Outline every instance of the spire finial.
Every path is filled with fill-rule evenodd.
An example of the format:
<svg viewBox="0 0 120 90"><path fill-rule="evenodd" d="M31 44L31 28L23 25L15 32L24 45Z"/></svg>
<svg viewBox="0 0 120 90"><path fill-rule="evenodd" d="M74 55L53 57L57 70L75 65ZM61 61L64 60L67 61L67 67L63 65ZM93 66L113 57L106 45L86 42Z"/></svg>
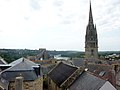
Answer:
<svg viewBox="0 0 120 90"><path fill-rule="evenodd" d="M91 0L90 1L90 6L91 4Z"/></svg>
<svg viewBox="0 0 120 90"><path fill-rule="evenodd" d="M93 23L92 9L91 4L91 0L90 1L90 6L89 17L89 23Z"/></svg>
<svg viewBox="0 0 120 90"><path fill-rule="evenodd" d="M90 7L91 5L91 0L89 1L90 3Z"/></svg>

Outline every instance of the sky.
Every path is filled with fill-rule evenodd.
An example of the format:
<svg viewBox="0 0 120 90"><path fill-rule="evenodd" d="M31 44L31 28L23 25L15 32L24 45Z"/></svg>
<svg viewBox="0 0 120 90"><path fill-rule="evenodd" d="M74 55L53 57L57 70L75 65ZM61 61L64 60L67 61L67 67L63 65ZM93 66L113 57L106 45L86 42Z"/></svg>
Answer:
<svg viewBox="0 0 120 90"><path fill-rule="evenodd" d="M0 48L13 49L34 49L45 48L48 50L71 50L84 51L86 27L88 23L89 12L89 8L90 0L0 0ZM97 27L98 37L98 41L99 51L116 51L120 50L120 0L91 0L92 8L94 23Z"/></svg>

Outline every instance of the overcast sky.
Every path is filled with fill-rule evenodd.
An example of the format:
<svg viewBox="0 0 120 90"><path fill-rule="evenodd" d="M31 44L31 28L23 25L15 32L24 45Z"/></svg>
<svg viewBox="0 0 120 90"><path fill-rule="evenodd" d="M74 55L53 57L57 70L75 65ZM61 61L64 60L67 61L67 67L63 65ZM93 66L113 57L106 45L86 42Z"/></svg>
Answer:
<svg viewBox="0 0 120 90"><path fill-rule="evenodd" d="M89 0L0 0L0 48L21 49L26 49L24 48L31 49L45 48L48 50L71 50L84 51L86 26L87 26L88 22L89 8ZM100 51L109 50L120 50L120 0L91 0L92 4L93 18L95 23L97 27L98 36L99 48Z"/></svg>

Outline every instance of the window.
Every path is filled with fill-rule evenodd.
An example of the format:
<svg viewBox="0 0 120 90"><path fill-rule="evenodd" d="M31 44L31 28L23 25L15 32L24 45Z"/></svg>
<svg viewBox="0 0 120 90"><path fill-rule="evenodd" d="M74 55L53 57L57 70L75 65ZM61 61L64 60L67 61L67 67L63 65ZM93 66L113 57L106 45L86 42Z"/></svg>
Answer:
<svg viewBox="0 0 120 90"><path fill-rule="evenodd" d="M92 57L94 54L94 50L92 48L91 53Z"/></svg>

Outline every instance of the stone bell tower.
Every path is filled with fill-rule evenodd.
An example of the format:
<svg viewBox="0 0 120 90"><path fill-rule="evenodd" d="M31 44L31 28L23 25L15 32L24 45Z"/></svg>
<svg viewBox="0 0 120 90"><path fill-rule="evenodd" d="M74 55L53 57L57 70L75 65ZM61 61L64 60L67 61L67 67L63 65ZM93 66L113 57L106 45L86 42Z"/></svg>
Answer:
<svg viewBox="0 0 120 90"><path fill-rule="evenodd" d="M85 42L85 58L88 59L98 59L98 41L97 34L96 25L94 25L92 13L91 2L90 3L89 17L89 19L88 24L86 28Z"/></svg>

